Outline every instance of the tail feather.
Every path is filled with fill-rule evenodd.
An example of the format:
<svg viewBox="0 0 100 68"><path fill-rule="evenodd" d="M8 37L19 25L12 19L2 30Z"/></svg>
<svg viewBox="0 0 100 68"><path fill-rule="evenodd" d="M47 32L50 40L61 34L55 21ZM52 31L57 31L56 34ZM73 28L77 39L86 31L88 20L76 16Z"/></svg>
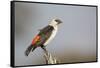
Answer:
<svg viewBox="0 0 100 68"><path fill-rule="evenodd" d="M34 50L36 47L35 47L31 45L26 49L25 54L27 56L28 56L30 52Z"/></svg>

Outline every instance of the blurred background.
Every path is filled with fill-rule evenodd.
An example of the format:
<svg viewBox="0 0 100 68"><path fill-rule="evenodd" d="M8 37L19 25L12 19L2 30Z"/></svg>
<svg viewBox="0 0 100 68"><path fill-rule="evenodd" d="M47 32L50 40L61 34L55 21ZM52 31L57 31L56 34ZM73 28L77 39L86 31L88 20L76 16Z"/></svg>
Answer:
<svg viewBox="0 0 100 68"><path fill-rule="evenodd" d="M43 56L43 52L41 48L37 48L33 53L32 51L28 57L27 58L24 54L24 53L26 49L31 43L32 40L39 31L38 30L48 25L49 22L54 18L58 18L62 20L63 22L64 23L60 25L59 28L58 32L55 38L50 43L47 47L46 47L49 52L58 59L60 60L60 63L64 63L81 62L85 62L96 61L96 7L77 6L65 5L58 5L34 3L28 3L16 2L15 5L15 64L16 66L29 65L36 65L45 64L45 61Z"/></svg>

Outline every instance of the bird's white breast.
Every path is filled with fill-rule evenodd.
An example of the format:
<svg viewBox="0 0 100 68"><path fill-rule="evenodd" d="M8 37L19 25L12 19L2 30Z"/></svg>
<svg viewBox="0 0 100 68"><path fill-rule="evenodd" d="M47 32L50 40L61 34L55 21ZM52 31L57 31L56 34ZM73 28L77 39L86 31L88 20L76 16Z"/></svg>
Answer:
<svg viewBox="0 0 100 68"><path fill-rule="evenodd" d="M50 37L44 44L45 45L47 45L55 36L57 32L58 28L58 26L54 26L53 25L54 29Z"/></svg>

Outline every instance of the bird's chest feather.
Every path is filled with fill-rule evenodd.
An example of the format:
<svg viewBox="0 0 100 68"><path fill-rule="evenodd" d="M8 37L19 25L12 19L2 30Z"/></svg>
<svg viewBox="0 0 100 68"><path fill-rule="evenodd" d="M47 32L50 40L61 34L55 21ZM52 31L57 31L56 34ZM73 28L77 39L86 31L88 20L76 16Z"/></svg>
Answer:
<svg viewBox="0 0 100 68"><path fill-rule="evenodd" d="M53 30L51 35L44 44L45 45L46 45L54 38L56 34L58 29L57 26L54 26L54 30Z"/></svg>

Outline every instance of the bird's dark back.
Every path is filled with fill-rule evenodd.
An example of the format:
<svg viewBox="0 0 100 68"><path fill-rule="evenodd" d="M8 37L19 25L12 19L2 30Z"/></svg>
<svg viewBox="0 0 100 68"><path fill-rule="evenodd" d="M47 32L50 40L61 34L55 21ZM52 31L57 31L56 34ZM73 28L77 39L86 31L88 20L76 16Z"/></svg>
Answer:
<svg viewBox="0 0 100 68"><path fill-rule="evenodd" d="M41 29L38 35L41 37L40 40L39 45L44 44L46 41L47 40L49 39L54 29L53 26L47 25L49 26L44 27L46 28Z"/></svg>

